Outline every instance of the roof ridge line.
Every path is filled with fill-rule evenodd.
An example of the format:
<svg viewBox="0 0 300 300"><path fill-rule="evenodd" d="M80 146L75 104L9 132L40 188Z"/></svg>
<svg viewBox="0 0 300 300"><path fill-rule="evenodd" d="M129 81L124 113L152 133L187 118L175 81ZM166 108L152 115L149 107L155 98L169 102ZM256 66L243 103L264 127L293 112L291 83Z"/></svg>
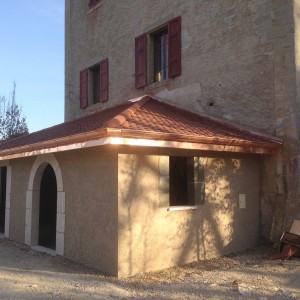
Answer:
<svg viewBox="0 0 300 300"><path fill-rule="evenodd" d="M115 116L111 119L105 123L103 125L106 127L113 127L113 128L121 126L127 119L133 115L143 106L152 98L148 95L146 95L142 97L138 100L131 103L134 103L129 107L123 111L119 114Z"/></svg>

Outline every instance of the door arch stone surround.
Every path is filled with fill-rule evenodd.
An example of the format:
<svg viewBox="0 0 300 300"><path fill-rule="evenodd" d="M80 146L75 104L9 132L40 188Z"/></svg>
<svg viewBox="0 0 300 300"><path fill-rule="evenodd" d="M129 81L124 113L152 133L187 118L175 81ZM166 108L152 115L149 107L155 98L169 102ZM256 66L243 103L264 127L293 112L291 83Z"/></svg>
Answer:
<svg viewBox="0 0 300 300"><path fill-rule="evenodd" d="M44 155L39 155L36 159L31 169L28 186L26 197L26 205L25 228L25 244L33 246L39 245L38 244L39 216L39 206L40 190L40 186L42 175L46 166L50 164L53 169L55 173L57 184L57 212L56 235L56 248L55 252L59 255L64 255L64 243L65 221L65 193L63 187L63 183L61 169L58 162L53 154L48 154Z"/></svg>

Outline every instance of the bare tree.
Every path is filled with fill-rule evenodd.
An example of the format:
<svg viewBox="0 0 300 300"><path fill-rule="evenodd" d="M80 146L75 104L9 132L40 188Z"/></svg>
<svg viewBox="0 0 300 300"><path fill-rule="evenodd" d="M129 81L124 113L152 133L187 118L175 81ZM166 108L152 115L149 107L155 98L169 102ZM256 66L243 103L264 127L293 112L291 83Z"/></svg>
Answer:
<svg viewBox="0 0 300 300"><path fill-rule="evenodd" d="M22 107L16 103L16 84L14 83L12 91L8 99L4 96L0 96L0 140L6 140L18 137L29 133L27 124L26 119L22 112Z"/></svg>

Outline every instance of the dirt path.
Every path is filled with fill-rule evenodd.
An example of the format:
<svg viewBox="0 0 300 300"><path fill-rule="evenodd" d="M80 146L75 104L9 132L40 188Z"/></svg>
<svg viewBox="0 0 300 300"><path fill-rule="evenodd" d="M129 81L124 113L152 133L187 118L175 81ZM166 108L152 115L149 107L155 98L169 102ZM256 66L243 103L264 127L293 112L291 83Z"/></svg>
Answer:
<svg viewBox="0 0 300 300"><path fill-rule="evenodd" d="M5 240L0 240L0 299L221 299L300 299L300 260L296 259L289 261L271 261L267 260L273 250L265 247L247 251L231 256L169 269L159 272L136 276L121 280L104 276L90 269L67 260L61 257L55 257L32 250L25 246Z"/></svg>

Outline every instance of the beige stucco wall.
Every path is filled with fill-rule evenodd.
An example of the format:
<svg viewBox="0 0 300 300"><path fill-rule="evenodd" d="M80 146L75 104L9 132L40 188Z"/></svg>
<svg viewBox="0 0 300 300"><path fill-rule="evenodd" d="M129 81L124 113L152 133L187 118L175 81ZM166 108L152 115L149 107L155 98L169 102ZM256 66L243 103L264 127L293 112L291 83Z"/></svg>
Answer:
<svg viewBox="0 0 300 300"><path fill-rule="evenodd" d="M8 163L11 167L11 184L10 207L10 215L9 238L12 240L23 243L25 242L25 224L26 202L26 194L28 187L28 183L32 166L36 157L29 157L16 160L12 160Z"/></svg>
<svg viewBox="0 0 300 300"><path fill-rule="evenodd" d="M272 33L272 0L248 1L242 0L210 1L188 0L116 0L102 1L102 6L88 13L88 1L76 1L66 0L66 44L65 48L66 60L65 119L69 120L84 114L92 109L104 108L116 104L121 100L128 99L147 93L152 93L165 100L195 111L208 113L269 132L274 134L274 100L272 44L269 40ZM135 74L134 39L142 33L155 29L178 15L182 16L182 74L159 87L151 85L141 89L135 89ZM109 58L109 101L81 110L79 106L79 71L91 66L105 58Z"/></svg>
<svg viewBox="0 0 300 300"><path fill-rule="evenodd" d="M65 256L72 259L98 269L111 275L116 275L117 271L117 155L109 149L95 147L90 149L71 151L59 153L55 155L61 168L65 194Z"/></svg>
<svg viewBox="0 0 300 300"><path fill-rule="evenodd" d="M168 206L162 206L159 197L159 182L160 176L159 165L160 157L156 155L143 155L119 154L118 161L119 166L118 211L119 216L118 249L118 276L126 276L141 272L145 272L217 256L246 248L255 245L259 238L259 159L254 156L239 156L223 158L205 158L205 204L197 206L197 210L179 211L167 211ZM239 194L245 194L246 200L246 209L239 208Z"/></svg>
<svg viewBox="0 0 300 300"><path fill-rule="evenodd" d="M71 259L98 269L110 275L117 275L117 165L117 154L109 148L101 147L89 148L91 149L62 152L54 155L58 163L62 174L63 188L65 195L65 221L64 244L64 256ZM10 239L18 242L25 243L25 230L26 196L31 169L35 161L36 157L12 160L8 163L12 168L10 222Z"/></svg>

